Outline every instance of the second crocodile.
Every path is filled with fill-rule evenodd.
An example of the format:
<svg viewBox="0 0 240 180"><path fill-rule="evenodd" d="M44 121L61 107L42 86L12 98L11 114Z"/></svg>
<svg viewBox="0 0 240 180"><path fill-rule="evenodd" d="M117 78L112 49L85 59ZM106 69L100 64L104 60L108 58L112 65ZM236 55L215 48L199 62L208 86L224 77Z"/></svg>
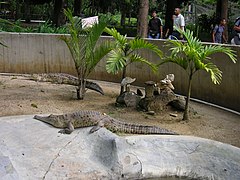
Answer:
<svg viewBox="0 0 240 180"><path fill-rule="evenodd" d="M24 77L29 80L37 81L42 82L50 82L56 84L65 84L69 85L78 86L78 78L69 74L63 73L51 73L33 74L26 74L8 73L0 73L0 75L5 76L19 76ZM86 88L89 89L93 90L100 93L100 94L104 95L104 93L101 87L96 83L86 80Z"/></svg>

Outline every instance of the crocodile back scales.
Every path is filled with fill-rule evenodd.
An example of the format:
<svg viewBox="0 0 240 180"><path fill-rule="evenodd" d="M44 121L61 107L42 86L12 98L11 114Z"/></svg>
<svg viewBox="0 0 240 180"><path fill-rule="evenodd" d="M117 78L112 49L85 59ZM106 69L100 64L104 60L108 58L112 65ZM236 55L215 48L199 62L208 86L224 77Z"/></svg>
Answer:
<svg viewBox="0 0 240 180"><path fill-rule="evenodd" d="M150 126L138 124L129 123L112 118L109 116L108 115L109 120L105 120L110 122L106 122L104 126L105 127L111 131L114 132L130 133L133 134L161 134L172 135L176 135L178 134L174 132L160 127L154 126Z"/></svg>

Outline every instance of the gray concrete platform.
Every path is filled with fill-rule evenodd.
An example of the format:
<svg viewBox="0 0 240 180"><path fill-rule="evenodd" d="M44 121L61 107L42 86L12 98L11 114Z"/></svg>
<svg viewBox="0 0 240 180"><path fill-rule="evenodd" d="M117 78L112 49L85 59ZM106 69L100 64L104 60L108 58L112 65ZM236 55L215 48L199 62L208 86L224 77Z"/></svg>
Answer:
<svg viewBox="0 0 240 180"><path fill-rule="evenodd" d="M103 128L93 134L89 134L90 127L76 130L70 135L63 135L58 133L59 130L42 122L33 119L33 115L22 116L0 117L0 179L25 179L50 179L48 180L61 179L145 179L149 178L158 179L165 177L164 179L180 178L199 179L219 179L236 180L240 179L240 149L236 147L226 144L206 139L188 136L142 135L120 137Z"/></svg>

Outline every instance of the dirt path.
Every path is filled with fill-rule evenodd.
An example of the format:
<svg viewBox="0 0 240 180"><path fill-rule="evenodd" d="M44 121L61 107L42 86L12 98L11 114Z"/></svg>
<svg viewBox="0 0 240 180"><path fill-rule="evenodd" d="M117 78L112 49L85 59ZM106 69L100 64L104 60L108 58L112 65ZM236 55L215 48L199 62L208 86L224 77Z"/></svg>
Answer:
<svg viewBox="0 0 240 180"><path fill-rule="evenodd" d="M58 85L47 83L37 82L26 80L20 76L16 78L0 76L0 116L2 116L36 114L61 113L65 113L80 110L95 110L104 112L116 118L124 119L125 121L148 125L157 125L174 131L184 135L191 135L215 140L231 144L240 148L240 116L209 106L193 102L191 102L191 105L196 112L192 118L188 123L180 121L182 117L182 113L178 112L168 112L164 114L158 114L154 116L148 115L144 112L140 112L134 109L114 107L114 103L120 89L119 84L104 82L98 82L102 87L106 95L103 96L89 90L86 94L85 99L82 101L76 100L75 87L66 85ZM179 114L177 117L173 117L168 114L173 113Z"/></svg>

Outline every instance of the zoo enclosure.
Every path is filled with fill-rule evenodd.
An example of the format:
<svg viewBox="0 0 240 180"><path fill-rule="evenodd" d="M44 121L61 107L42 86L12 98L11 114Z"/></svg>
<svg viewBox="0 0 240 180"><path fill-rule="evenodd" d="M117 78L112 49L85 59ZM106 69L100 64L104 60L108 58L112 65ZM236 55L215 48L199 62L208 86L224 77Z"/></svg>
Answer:
<svg viewBox="0 0 240 180"><path fill-rule="evenodd" d="M0 33L0 40L9 47L0 46L0 72L25 73L43 73L58 72L67 73L75 75L75 69L74 64L68 49L64 42L59 39L60 35L50 34L20 33ZM231 109L240 112L240 55L240 46L228 46L237 52L237 56L238 62L235 64L230 61L226 55L220 54L213 55L213 62L223 71L223 78L220 85L215 85L211 82L210 75L204 71L200 71L193 77L192 97ZM165 78L167 74L171 73L175 74L175 79L173 83L175 87L175 93L186 95L188 78L186 72L176 65L172 63L161 65L157 74L154 74L146 65L139 63L134 63L127 68L127 76L133 77L137 78L135 85L144 86L144 82L149 80L158 81ZM89 77L92 79L116 82L120 82L121 78L121 74L114 75L106 73L104 58L97 66L94 71ZM159 57L146 50L141 51L142 55L155 64L160 61ZM164 45L165 40L149 40L165 52L169 50ZM110 37L101 37L100 42L103 41L113 39Z"/></svg>

